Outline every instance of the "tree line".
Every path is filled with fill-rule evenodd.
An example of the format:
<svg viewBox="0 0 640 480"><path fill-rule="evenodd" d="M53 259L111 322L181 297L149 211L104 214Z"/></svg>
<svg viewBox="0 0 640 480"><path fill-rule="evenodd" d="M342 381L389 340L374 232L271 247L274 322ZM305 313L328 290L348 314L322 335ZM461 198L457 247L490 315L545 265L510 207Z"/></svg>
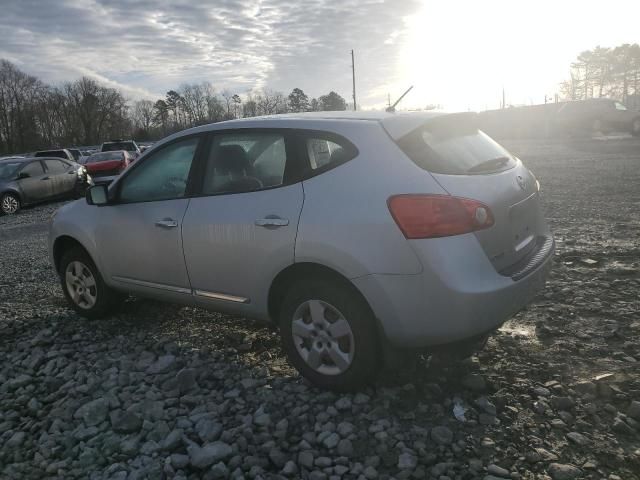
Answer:
<svg viewBox="0 0 640 480"><path fill-rule="evenodd" d="M93 78L85 77L56 86L46 84L36 77L23 72L7 60L0 60L0 154L24 152L53 147L64 147L78 145L95 145L109 139L133 137L138 140L152 140L189 127L231 119L294 112L347 110L346 100L334 91L312 99L299 88L294 88L289 95L266 88L241 95L224 89L219 92L208 82L181 85L178 89L168 91L164 97L154 100L129 101L120 90L103 86Z"/></svg>
<svg viewBox="0 0 640 480"><path fill-rule="evenodd" d="M581 52L570 66L569 78L561 84L561 90L564 97L568 100L581 100L601 97L614 98L626 103L630 96L640 96L640 44L624 44L613 48L607 48L598 46L591 50Z"/></svg>

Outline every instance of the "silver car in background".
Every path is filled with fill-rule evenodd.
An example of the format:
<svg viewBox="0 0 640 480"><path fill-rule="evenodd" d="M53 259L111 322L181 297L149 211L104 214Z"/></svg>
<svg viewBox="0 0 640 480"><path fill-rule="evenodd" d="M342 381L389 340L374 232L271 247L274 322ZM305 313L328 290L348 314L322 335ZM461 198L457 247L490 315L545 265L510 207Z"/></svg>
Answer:
<svg viewBox="0 0 640 480"><path fill-rule="evenodd" d="M60 208L50 226L50 254L68 301L77 312L91 318L105 316L127 293L271 321L280 328L283 344L292 364L315 385L338 390L354 390L373 380L387 351L406 348L432 348L450 344L476 344L526 305L544 285L554 250L553 240L541 213L539 183L522 162L476 128L474 114L324 112L316 114L293 114L231 121L193 128L158 142L109 186L92 186L86 199Z"/></svg>

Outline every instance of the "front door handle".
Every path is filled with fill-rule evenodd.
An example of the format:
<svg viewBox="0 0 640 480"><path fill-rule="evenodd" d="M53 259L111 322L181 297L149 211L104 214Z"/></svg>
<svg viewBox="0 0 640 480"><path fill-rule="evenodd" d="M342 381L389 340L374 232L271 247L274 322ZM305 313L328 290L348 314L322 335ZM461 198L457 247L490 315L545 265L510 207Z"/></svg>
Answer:
<svg viewBox="0 0 640 480"><path fill-rule="evenodd" d="M178 226L178 222L174 220L170 219L164 219L155 222L155 225L162 228L174 228Z"/></svg>
<svg viewBox="0 0 640 480"><path fill-rule="evenodd" d="M290 220L282 218L273 216L269 216L264 218L256 220L255 223L256 226L267 227L276 227L287 226Z"/></svg>
<svg viewBox="0 0 640 480"><path fill-rule="evenodd" d="M50 178L48 175L47 177L43 177L41 180L43 181L48 180L50 180Z"/></svg>

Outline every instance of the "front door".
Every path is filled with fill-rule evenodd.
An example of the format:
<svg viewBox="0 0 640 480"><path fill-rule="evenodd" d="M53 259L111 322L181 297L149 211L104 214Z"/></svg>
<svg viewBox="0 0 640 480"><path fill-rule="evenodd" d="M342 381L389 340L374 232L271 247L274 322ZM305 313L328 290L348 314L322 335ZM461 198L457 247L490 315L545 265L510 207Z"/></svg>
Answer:
<svg viewBox="0 0 640 480"><path fill-rule="evenodd" d="M185 260L195 297L202 303L211 305L217 308L259 317L264 316L270 284L279 271L293 263L296 232L303 201L302 185L294 179L292 166L295 161L287 134L280 132L222 132L214 134L204 168L200 193L191 200L183 222L183 236Z"/></svg>
<svg viewBox="0 0 640 480"><path fill-rule="evenodd" d="M18 183L24 196L23 203L34 203L46 200L53 195L53 186L50 176L46 174L40 161L36 160L25 165L18 173L18 175L27 175L23 178L19 178Z"/></svg>
<svg viewBox="0 0 640 480"><path fill-rule="evenodd" d="M109 191L114 197L113 202L97 210L99 225L96 237L104 271L110 283L128 290L145 294L157 294L168 299L178 299L192 294L184 260L181 231L184 214L190 201L187 197L187 185L191 168L200 140L199 135L175 141L148 156L119 179Z"/></svg>

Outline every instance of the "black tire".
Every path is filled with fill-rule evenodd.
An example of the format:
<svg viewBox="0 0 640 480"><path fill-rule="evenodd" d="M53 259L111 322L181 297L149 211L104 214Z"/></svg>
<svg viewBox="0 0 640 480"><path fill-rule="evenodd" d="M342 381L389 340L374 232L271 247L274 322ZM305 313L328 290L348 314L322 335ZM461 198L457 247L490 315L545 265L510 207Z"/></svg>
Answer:
<svg viewBox="0 0 640 480"><path fill-rule="evenodd" d="M291 363L305 378L318 387L341 392L347 392L359 390L373 381L379 373L379 350L377 333L372 312L367 304L352 287L350 288L340 282L318 279L301 281L294 284L286 294L280 310L279 326L284 349ZM343 372L335 374L320 373L307 364L297 349L293 333L293 321L295 312L306 302L314 300L324 302L339 311L348 323L353 337L353 357L350 364ZM326 310L323 315L327 315Z"/></svg>
<svg viewBox="0 0 640 480"><path fill-rule="evenodd" d="M4 215L8 215L15 214L19 212L21 208L21 203L20 199L18 195L14 193L9 192L3 194L0 199L0 209Z"/></svg>
<svg viewBox="0 0 640 480"><path fill-rule="evenodd" d="M125 295L112 289L105 284L100 273L92 260L85 250L79 247L74 247L65 252L62 256L60 263L59 274L64 295L70 305L76 312L85 317L91 319L103 318L120 306L125 299ZM72 262L78 262L88 270L94 279L94 287L87 288L95 298L95 304L82 306L72 298L72 294L69 290L67 283L66 273L69 266Z"/></svg>

